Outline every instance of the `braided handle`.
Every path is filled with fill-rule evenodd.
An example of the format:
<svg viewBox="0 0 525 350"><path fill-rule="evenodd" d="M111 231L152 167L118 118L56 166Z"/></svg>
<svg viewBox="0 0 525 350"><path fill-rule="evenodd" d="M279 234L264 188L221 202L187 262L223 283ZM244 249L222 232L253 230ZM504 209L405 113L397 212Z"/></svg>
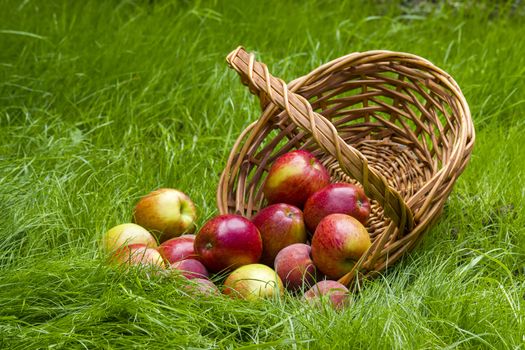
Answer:
<svg viewBox="0 0 525 350"><path fill-rule="evenodd" d="M387 180L368 165L367 159L357 150L345 142L338 134L337 130L331 122L321 115L313 111L309 102L302 96L289 91L287 84L282 80L272 76L265 64L255 61L255 56L246 52L244 48L239 47L227 56L228 65L238 72L244 85L248 86L251 92L264 101L270 101L286 111L291 119L297 126L311 135L323 150L337 159L343 171L361 183L367 196L375 200L383 207L385 215L393 220L402 233L409 231L414 227L413 213L399 193L388 185Z"/></svg>

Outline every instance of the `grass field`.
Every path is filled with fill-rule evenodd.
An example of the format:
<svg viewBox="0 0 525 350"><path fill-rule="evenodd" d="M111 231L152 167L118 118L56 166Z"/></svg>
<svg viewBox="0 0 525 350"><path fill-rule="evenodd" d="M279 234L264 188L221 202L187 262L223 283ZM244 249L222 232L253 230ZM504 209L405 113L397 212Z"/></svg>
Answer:
<svg viewBox="0 0 525 350"><path fill-rule="evenodd" d="M140 1L0 1L0 349L57 348L209 348L414 349L453 348L525 349L525 151L525 39L525 6L522 1L490 3L464 2L443 3L367 1ZM251 303L220 298L196 299L185 296L176 282L134 274L122 274L106 268L97 249L97 238L113 225L129 221L133 204L144 194L160 186L184 189L199 207L199 225L216 213L215 189L230 149L239 132L258 116L258 104L225 63L225 55L240 44L257 52L258 58L267 63L273 73L289 81L334 58L353 51L384 49L410 52L428 58L456 78L470 105L478 136L471 162L457 183L441 219L412 253L378 279L368 283L346 312L310 309L288 296L280 300Z"/></svg>

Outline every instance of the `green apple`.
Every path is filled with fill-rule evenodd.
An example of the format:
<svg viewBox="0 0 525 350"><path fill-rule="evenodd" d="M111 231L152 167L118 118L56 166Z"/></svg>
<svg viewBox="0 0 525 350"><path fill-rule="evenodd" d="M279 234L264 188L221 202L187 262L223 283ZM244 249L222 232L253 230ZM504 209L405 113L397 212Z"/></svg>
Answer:
<svg viewBox="0 0 525 350"><path fill-rule="evenodd" d="M283 294L283 285L281 279L274 270L267 266L262 264L248 264L240 267L232 272L226 279L224 283L224 294L249 300L255 300L263 298L267 298Z"/></svg>
<svg viewBox="0 0 525 350"><path fill-rule="evenodd" d="M191 233L195 230L196 209L194 204L188 196L182 192L178 190L167 188L161 188L143 197L137 204L134 210L134 222L142 226L152 232L158 239L161 243L169 239L180 236L184 233Z"/></svg>
<svg viewBox="0 0 525 350"><path fill-rule="evenodd" d="M129 223L125 223L114 227L104 233L100 242L100 246L104 253L110 253L124 246L134 244L143 244L148 247L153 248L157 247L157 243L154 237L145 229L137 224Z"/></svg>

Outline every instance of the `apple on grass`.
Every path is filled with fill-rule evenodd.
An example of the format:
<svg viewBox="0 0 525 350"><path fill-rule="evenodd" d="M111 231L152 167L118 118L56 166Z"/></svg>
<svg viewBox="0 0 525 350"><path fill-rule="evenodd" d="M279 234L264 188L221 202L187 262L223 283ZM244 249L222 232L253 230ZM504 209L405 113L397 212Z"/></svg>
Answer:
<svg viewBox="0 0 525 350"><path fill-rule="evenodd" d="M286 247L277 254L274 265L275 270L283 282L286 288L291 291L295 291L303 287L309 287L314 284L319 274L316 267L313 262L311 256L311 248L309 245L301 243L297 243Z"/></svg>
<svg viewBox="0 0 525 350"><path fill-rule="evenodd" d="M152 192L141 198L135 207L133 216L134 222L149 230L158 238L159 242L163 242L171 238L177 237L184 233L191 233L195 230L196 209L190 198L185 194L178 190L167 188L161 188Z"/></svg>
<svg viewBox="0 0 525 350"><path fill-rule="evenodd" d="M315 266L323 273L331 279L338 279L351 270L355 264L368 249L371 245L370 237L365 227L356 219L350 216L343 214L331 214L321 220L316 229L312 239L312 256Z"/></svg>
<svg viewBox="0 0 525 350"><path fill-rule="evenodd" d="M110 264L118 266L139 266L153 268L165 268L165 264L163 259L159 252L155 248L150 248L143 244L132 244L130 245L124 246L116 250L110 257Z"/></svg>
<svg viewBox="0 0 525 350"><path fill-rule="evenodd" d="M296 150L282 155L274 161L269 171L263 187L263 193L269 204L280 203L286 203L302 208L309 196L329 184L330 180L329 174L325 167L317 160L313 154L304 150Z"/></svg>
<svg viewBox="0 0 525 350"><path fill-rule="evenodd" d="M197 297L207 296L220 295L220 291L214 283L208 279L202 278L195 278L187 281L189 282L183 286L184 290L188 292L191 295Z"/></svg>
<svg viewBox="0 0 525 350"><path fill-rule="evenodd" d="M127 223L125 224L117 225L104 233L100 242L101 247L104 253L110 253L127 245L136 244L142 244L150 248L158 247L155 239L147 230L140 226L132 223Z"/></svg>
<svg viewBox="0 0 525 350"><path fill-rule="evenodd" d="M282 281L274 270L267 266L262 264L248 264L240 267L231 273L224 282L224 288L223 293L233 297L239 297L248 300L255 300L263 298L267 298L280 295L283 293L283 288Z"/></svg>
<svg viewBox="0 0 525 350"><path fill-rule="evenodd" d="M188 234L170 239L161 243L157 249L168 263L171 264L181 260L188 259L196 259L197 255L194 250L194 242L196 236L192 234Z"/></svg>
<svg viewBox="0 0 525 350"><path fill-rule="evenodd" d="M370 211L370 202L362 189L354 184L344 183L333 183L319 190L309 197L304 207L304 214L306 225L312 234L321 220L325 217L331 214L338 213L349 215L355 218L364 225L369 217Z"/></svg>
<svg viewBox="0 0 525 350"><path fill-rule="evenodd" d="M213 272L219 272L226 269L234 269L240 266L258 262L261 256L262 250L262 242L260 234L256 226L246 218L238 215L227 214L217 216L207 221L198 233L195 239L194 248L200 259L207 268Z"/></svg>
<svg viewBox="0 0 525 350"><path fill-rule="evenodd" d="M295 243L302 243L306 242L307 236L301 210L294 206L282 203L271 205L259 211L251 220L259 230L262 240L263 246L263 250L261 258L261 262L272 267L277 253L285 247Z"/></svg>
<svg viewBox="0 0 525 350"><path fill-rule="evenodd" d="M183 259L185 260L176 261L170 265L170 271L178 271L180 274L188 279L205 278L209 277L209 274L205 266L199 261L195 259Z"/></svg>
<svg viewBox="0 0 525 350"><path fill-rule="evenodd" d="M342 284L336 281L328 280L324 280L319 282L310 288L304 295L304 299L311 304L314 305L321 303L326 300L330 306L337 310L339 310L347 306L350 300L349 297L349 290Z"/></svg>

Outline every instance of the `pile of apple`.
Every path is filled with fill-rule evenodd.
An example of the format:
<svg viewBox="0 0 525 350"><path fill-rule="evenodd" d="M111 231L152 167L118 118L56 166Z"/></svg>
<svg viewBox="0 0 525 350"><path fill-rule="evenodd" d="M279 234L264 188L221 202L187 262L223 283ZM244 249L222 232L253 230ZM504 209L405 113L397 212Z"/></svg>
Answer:
<svg viewBox="0 0 525 350"><path fill-rule="evenodd" d="M219 288L209 279L210 275L219 276L213 280L223 280L221 290L225 294L250 300L281 295L285 288L294 294L306 290L303 297L311 303L325 297L333 307L339 309L348 303L348 289L336 280L349 272L371 245L370 237L364 225L370 213L370 202L360 187L346 183L331 183L328 171L310 152L298 150L282 155L272 164L263 188L263 194L269 205L261 210L250 220L239 215L221 215L210 218L194 236L196 213L195 206L189 197L181 191L163 188L152 192L141 199L135 207L133 216L134 222L116 226L103 235L102 246L112 264L156 267L188 278L188 289L207 294L219 294Z"/></svg>

